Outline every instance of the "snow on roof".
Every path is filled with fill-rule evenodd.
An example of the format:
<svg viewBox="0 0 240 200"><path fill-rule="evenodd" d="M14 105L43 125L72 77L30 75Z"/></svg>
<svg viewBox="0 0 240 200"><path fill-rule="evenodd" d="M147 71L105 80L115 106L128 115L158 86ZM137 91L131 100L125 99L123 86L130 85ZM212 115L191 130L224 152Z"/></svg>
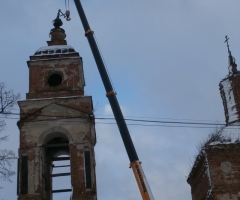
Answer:
<svg viewBox="0 0 240 200"><path fill-rule="evenodd" d="M199 152L197 156L196 157L187 179L188 183L190 183L191 178L194 173L194 171L197 167L199 163L203 158L204 160L206 169L206 173L208 176L208 180L211 187L210 171L209 173L209 170L208 161L205 150L209 148L222 148L222 147L218 145L235 144L239 144L240 142L240 122L236 122L232 124L223 128L214 130L211 134L209 134L208 138L200 144L199 148ZM209 195L211 195L211 191L209 189Z"/></svg>
<svg viewBox="0 0 240 200"><path fill-rule="evenodd" d="M240 143L240 122L236 122L232 124L223 128L223 129L219 131L219 135L218 139L217 139L209 144L211 146L221 144L227 144Z"/></svg>
<svg viewBox="0 0 240 200"><path fill-rule="evenodd" d="M65 54L74 53L76 52L72 46L68 45L55 45L53 46L48 46L42 47L36 51L37 52L33 55L36 56L48 55Z"/></svg>

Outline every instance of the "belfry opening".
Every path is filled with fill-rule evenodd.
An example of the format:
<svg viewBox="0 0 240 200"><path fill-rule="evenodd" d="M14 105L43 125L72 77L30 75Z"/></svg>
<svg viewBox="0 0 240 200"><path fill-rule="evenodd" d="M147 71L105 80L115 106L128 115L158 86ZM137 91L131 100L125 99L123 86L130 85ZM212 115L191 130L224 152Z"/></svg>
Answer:
<svg viewBox="0 0 240 200"><path fill-rule="evenodd" d="M55 137L49 141L45 146L44 144L45 150L45 164L47 169L45 175L49 178L44 181L46 181L46 185L49 189L49 196L53 195L52 196L52 200L57 199L58 194L57 196L55 193L59 193L66 192L71 193L72 191L71 187L70 166L70 160L69 143L68 139L63 137Z"/></svg>

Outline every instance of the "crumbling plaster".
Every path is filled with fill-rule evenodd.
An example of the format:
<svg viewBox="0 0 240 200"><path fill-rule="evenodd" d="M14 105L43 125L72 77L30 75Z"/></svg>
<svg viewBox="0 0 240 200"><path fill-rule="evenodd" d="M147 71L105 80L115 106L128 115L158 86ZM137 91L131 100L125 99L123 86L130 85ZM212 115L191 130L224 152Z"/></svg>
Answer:
<svg viewBox="0 0 240 200"><path fill-rule="evenodd" d="M18 102L20 108L21 114L20 120L18 124L20 131L20 142L19 157L24 156L28 156L28 183L32 183L28 185L28 194L26 198L23 198L25 200L29 197L31 199L37 199L41 196L47 199L51 199L51 189L46 189L51 187L51 179L45 176L51 172L50 166L46 167L44 163L48 163L48 160L44 146L52 139L57 137L66 138L69 142L69 148L68 153L71 158L71 184L74 189L72 199L82 199L91 194L90 199L94 199L96 194L95 167L95 162L94 147L96 140L94 118L92 111L92 101L91 97L82 96L78 97L56 98L29 100ZM86 147L89 149L91 156L91 166L92 182L93 188L86 191L85 184L84 151ZM21 182L21 173L20 171L19 181ZM21 195L19 195L19 200L22 199ZM20 159L19 167L22 164ZM60 153L61 153L65 150L63 149Z"/></svg>
<svg viewBox="0 0 240 200"><path fill-rule="evenodd" d="M20 134L20 141L21 145L28 145L28 147L41 146L45 144L54 137L59 136L64 136L68 138L70 144L74 143L85 142L89 143L90 142L93 146L95 143L95 133L94 124L92 118L91 107L91 98L81 97L75 97L74 100L67 99L63 98L59 99L49 99L38 101L39 100L23 101L19 102L20 107L22 116L21 117L21 121L19 122ZM89 112L87 113L78 110L82 110L86 111L86 107L81 109L78 105L81 100L83 104L84 103L88 103L87 107ZM62 105L66 104L66 100L68 105L72 103L72 107L77 107L77 109L68 108Z"/></svg>

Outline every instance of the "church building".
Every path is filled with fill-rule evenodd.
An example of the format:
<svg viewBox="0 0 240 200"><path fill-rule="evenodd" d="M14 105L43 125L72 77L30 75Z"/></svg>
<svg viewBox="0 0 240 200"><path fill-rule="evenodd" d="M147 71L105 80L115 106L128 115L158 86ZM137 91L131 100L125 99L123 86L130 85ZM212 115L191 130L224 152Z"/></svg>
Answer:
<svg viewBox="0 0 240 200"><path fill-rule="evenodd" d="M92 97L84 95L84 88L85 84L82 59L72 46L68 45L65 39L66 35L64 30L61 28L62 22L58 15L54 22L55 27L50 32L51 40L47 42L48 46L38 49L34 55L30 56L30 60L27 62L29 70L29 91L26 95L26 100L18 102L20 109L20 118L18 125L20 132L20 141L18 165L18 184L17 188L18 200L52 200L54 195L59 193L63 195L67 193L70 195L65 199L80 200L97 200L94 147L96 143L95 123L94 121ZM69 188L64 188L60 181L61 177L68 177L69 183Z"/></svg>
<svg viewBox="0 0 240 200"><path fill-rule="evenodd" d="M220 82L219 87L224 109L226 122L226 126L217 131L209 136L208 140L203 144L190 172L187 181L191 185L192 200L240 200L240 71L238 71L236 62L229 49L228 40L226 35L226 39L229 56L229 74Z"/></svg>

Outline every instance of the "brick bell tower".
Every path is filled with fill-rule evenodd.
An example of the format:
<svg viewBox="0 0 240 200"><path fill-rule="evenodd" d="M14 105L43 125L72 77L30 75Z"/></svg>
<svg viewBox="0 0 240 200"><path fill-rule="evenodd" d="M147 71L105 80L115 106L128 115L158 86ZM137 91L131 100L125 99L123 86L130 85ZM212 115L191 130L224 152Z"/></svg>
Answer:
<svg viewBox="0 0 240 200"><path fill-rule="evenodd" d="M229 56L229 74L220 82L219 87L225 113L226 122L226 126L220 130L210 135L209 137L202 146L189 175L187 181L191 185L192 200L240 200L240 71L237 70L237 66L229 48L227 35L226 40Z"/></svg>
<svg viewBox="0 0 240 200"><path fill-rule="evenodd" d="M30 59L27 63L29 68L29 91L26 96L27 100L18 102L20 109L20 118L18 125L20 132L20 142L18 168L18 184L17 191L19 200L44 200L61 199L53 195L65 195L70 193L66 199L79 200L97 200L96 189L95 162L94 147L96 143L96 139L94 119L91 96L84 96L84 88L85 84L83 70L82 60L78 53L71 46L67 45L65 31L61 28L62 22L59 16L54 21L54 27L50 33L51 41L48 41L48 46L40 48ZM69 182L69 188L64 188L65 181L61 182L61 178L68 178Z"/></svg>

